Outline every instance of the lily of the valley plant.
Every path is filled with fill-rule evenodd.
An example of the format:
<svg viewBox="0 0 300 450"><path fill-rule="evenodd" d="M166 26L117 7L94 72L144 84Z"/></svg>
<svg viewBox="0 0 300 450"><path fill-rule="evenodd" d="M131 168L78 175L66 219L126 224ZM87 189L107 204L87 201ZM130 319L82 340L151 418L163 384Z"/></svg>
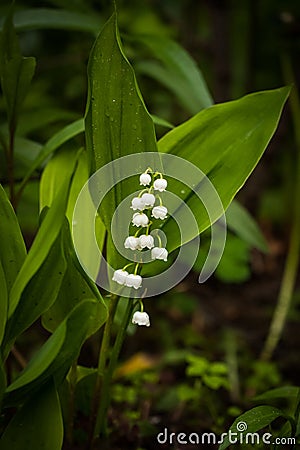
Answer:
<svg viewBox="0 0 300 450"><path fill-rule="evenodd" d="M10 13L3 26L0 45L0 75L7 120L0 134L0 144L7 170L3 182L9 185L0 188L0 401L2 409L0 429L0 448L4 450L60 450L66 441L69 449L77 446L76 436L83 436L84 444L91 450L97 440L106 438L108 433L107 414L110 406L111 384L128 327L131 323L149 327L150 319L142 304L147 296L142 287L145 282L143 254L151 255L146 276L158 266L170 264L168 256L183 245L173 220L170 204L164 204L164 190L173 191L193 213L200 234L210 226L206 211L190 189L183 189L179 179L170 179L168 172L147 163L138 172L141 190L131 201L132 214L129 234L123 241L124 251L133 252L137 260L124 261L112 244L111 225L113 215L121 201L134 193L138 180L125 179L107 193L99 208L95 227L99 246L115 270L109 281L113 286L112 292L120 291L120 295L101 290L82 268L74 250L70 226L75 203L83 185L97 170L124 156L150 153L175 155L192 163L211 179L226 210L261 157L276 128L290 88L283 88L252 94L235 101L214 105L200 74L196 68L195 98L199 98L199 112L187 121L165 133L160 140L156 139L154 120L147 110L138 87L133 69L124 55L118 31L116 15L112 16L99 34L91 51L88 66L88 80L89 90L85 117L68 125L44 143L35 142L18 135L18 124L27 119L21 112L22 103L29 90L35 66L34 58L23 58ZM37 169L43 172L40 182L40 222L37 234L28 252L15 210L31 177L38 175ZM37 321L45 330L40 347L27 365L20 357L18 350L20 338ZM89 386L92 400L88 416L89 428L74 434L77 421L76 397L82 382ZM79 366L78 359L82 346L89 337L99 331L99 359L89 367ZM11 357L17 358L23 368L18 371L9 371ZM186 221L186 241L193 241L195 232ZM96 258L83 236L87 257L93 262ZM85 148L73 137L85 132ZM162 244L156 229L162 229L167 239L167 244ZM131 298L121 298L124 289L133 291ZM156 299L152 297L151 302L154 308ZM134 331L143 332L145 327Z"/></svg>

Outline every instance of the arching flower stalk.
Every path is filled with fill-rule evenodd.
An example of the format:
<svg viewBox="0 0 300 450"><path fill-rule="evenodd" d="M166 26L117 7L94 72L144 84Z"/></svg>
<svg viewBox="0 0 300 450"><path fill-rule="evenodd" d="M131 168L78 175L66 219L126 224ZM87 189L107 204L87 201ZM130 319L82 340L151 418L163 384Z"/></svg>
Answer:
<svg viewBox="0 0 300 450"><path fill-rule="evenodd" d="M146 187L140 191L138 195L132 199L130 208L134 211L130 226L139 228L134 235L129 235L124 242L124 248L140 252L151 250L151 259L167 261L168 253L167 249L163 247L159 235L155 233L159 244L155 246L154 238L151 234L151 227L152 223L151 218L162 220L167 219L168 209L163 205L159 192L165 191L167 187L167 181L160 172L153 172L151 168L147 168L139 177L140 185ZM129 273L126 269L131 264L128 264L121 269L117 269L113 275L112 280L123 286L132 287L137 290L142 287L142 278L138 273L141 263L136 264L134 273ZM132 322L139 325L150 326L150 320L148 314L143 311L143 305L141 302L141 311L136 311L133 316ZM146 228L143 235L138 236L141 229Z"/></svg>

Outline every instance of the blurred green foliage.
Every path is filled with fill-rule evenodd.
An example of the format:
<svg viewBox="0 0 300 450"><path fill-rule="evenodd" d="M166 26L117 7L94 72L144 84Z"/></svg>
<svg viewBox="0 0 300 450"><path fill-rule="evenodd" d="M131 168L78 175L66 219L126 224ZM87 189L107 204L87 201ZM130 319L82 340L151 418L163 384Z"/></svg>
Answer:
<svg viewBox="0 0 300 450"><path fill-rule="evenodd" d="M135 69L145 102L151 113L175 125L181 123L214 99L216 103L237 98L249 92L283 85L282 54L288 55L294 68L296 81L299 74L300 26L300 3L292 0L267 0L263 2L248 0L208 0L196 2L189 0L151 0L126 2L118 1L120 28L127 56ZM182 405L186 406L185 413L192 424L193 412L201 407L204 417L207 407L214 421L201 424L221 430L231 413L237 417L253 392L260 392L282 384L282 376L276 364L255 361L252 353L239 342L244 354L233 355L239 362L239 370L243 375L240 398L227 400L232 388L225 362L218 363L226 351L217 334L214 339L203 336L189 318L192 314L199 315L199 299L196 294L174 291L158 302L157 323L161 330L159 349L166 352L160 368L162 374L172 368L181 375L181 380L172 380L172 388L165 389L168 383L157 379L157 369L141 372L116 382L112 396L114 405L124 408L124 416L132 427L138 419L145 434L154 430L147 430L147 421L140 414L141 399L146 403L154 399L153 409L163 416L170 416L172 409ZM15 174L18 183L24 177L42 147L65 126L83 116L85 108L87 92L87 58L97 33L112 11L111 1L51 0L40 2L34 0L18 1L15 2L15 23L19 38L22 55L36 57L37 65L30 89L20 108L20 119L17 126L18 137L15 142L16 167ZM287 112L277 135L253 179L254 188L248 187L240 194L240 199L261 223L271 239L279 237L284 241L288 235L289 213L291 209L296 153ZM235 230L231 230L216 276L225 283L240 283L252 278L251 248ZM49 154L37 167L21 198L17 213L28 246L35 234L39 223L38 191L40 174L48 160ZM91 400L94 373L87 372L78 381L76 399L78 409L87 415ZM4 151L7 138L7 123L4 94L0 100L0 145ZM165 59L174 52L184 60L190 69L191 78L179 77L173 59ZM200 89L204 78L211 94L202 105L191 87L193 81ZM9 183L4 152L0 152L0 181L7 187ZM84 144L83 134L76 131L71 141L79 148ZM0 7L0 17L4 18L10 9L10 2L2 1ZM165 133L166 128L156 124L156 132L159 137ZM196 64L201 68L203 79L194 72ZM175 321L178 329L167 323L166 318ZM1 393L4 376L1 366L0 381ZM194 269L199 271L201 254ZM162 388L154 391L159 382ZM192 56L193 60L188 58L186 51ZM67 144L62 151L69 151ZM35 13L27 9L36 8Z"/></svg>

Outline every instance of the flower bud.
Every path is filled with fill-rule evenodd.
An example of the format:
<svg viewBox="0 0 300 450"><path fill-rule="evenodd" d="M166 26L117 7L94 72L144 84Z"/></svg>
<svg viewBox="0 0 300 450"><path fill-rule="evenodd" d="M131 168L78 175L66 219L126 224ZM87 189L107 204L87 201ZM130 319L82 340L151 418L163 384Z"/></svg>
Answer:
<svg viewBox="0 0 300 450"><path fill-rule="evenodd" d="M149 315L145 312L136 311L133 315L132 319L132 323L135 324L149 327L150 325Z"/></svg>
<svg viewBox="0 0 300 450"><path fill-rule="evenodd" d="M136 213L133 215L132 224L135 226L140 227L138 226L145 227L148 225L149 221L149 220L146 214L142 213Z"/></svg>
<svg viewBox="0 0 300 450"><path fill-rule="evenodd" d="M144 193L141 197L142 201L143 201L145 206L149 206L152 207L154 205L155 201L155 196L152 194L148 193Z"/></svg>
<svg viewBox="0 0 300 450"><path fill-rule="evenodd" d="M142 282L142 277L139 275L130 274L126 277L126 281L125 285L128 287L132 287L136 289L137 289L141 286Z"/></svg>
<svg viewBox="0 0 300 450"><path fill-rule="evenodd" d="M134 197L131 202L131 208L134 210L138 210L142 211L145 207L145 204L141 197Z"/></svg>
<svg viewBox="0 0 300 450"><path fill-rule="evenodd" d="M150 249L154 247L154 240L152 236L150 235L141 235L139 238L139 247L142 249L148 247L146 248Z"/></svg>
<svg viewBox="0 0 300 450"><path fill-rule="evenodd" d="M134 236L128 236L125 241L124 243L124 247L127 249L135 250L139 249L139 238L138 238Z"/></svg>
<svg viewBox="0 0 300 450"><path fill-rule="evenodd" d="M155 180L153 185L154 189L160 191L160 192L165 191L165 190L167 186L167 180L163 179L164 178L160 178L156 180Z"/></svg>
<svg viewBox="0 0 300 450"><path fill-rule="evenodd" d="M151 182L151 177L148 173L144 173L140 175L140 185L141 185L145 186L150 184Z"/></svg>
<svg viewBox="0 0 300 450"><path fill-rule="evenodd" d="M156 218L157 219L165 219L167 215L168 211L166 207L162 206L157 206L152 209L152 217Z"/></svg>
<svg viewBox="0 0 300 450"><path fill-rule="evenodd" d="M153 259L157 259L167 261L168 253L168 252L165 248L159 247L154 247L151 251L151 258Z"/></svg>
<svg viewBox="0 0 300 450"><path fill-rule="evenodd" d="M126 285L126 281L128 276L129 275L127 271L122 269L119 269L114 272L114 274L112 280L117 282L118 284L122 285Z"/></svg>

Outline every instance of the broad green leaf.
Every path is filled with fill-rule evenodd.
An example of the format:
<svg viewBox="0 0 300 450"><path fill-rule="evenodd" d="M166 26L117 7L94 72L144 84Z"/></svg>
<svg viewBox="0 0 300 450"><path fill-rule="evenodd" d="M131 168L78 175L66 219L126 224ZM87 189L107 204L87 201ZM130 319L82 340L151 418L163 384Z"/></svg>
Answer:
<svg viewBox="0 0 300 450"><path fill-rule="evenodd" d="M231 203L226 211L226 218L228 227L232 230L241 238L246 242L252 246L264 252L268 252L268 247L265 239L260 229L255 221L248 212L241 204L234 200Z"/></svg>
<svg viewBox="0 0 300 450"><path fill-rule="evenodd" d="M86 111L85 124L87 148L91 171L93 172L112 161L130 153L149 152L156 151L156 143L153 122L144 104L137 86L133 70L123 53L117 27L115 14L113 14L100 33L94 45L89 58L88 69L89 92ZM115 186L113 190L107 195L100 210L100 215L107 229L110 230L111 218L117 206L123 198L132 193L131 180L124 180ZM122 174L114 174L117 183Z"/></svg>
<svg viewBox="0 0 300 450"><path fill-rule="evenodd" d="M41 150L42 146L41 144L35 141L17 136L15 138L14 154L15 162L15 177L22 178L29 169L33 161L38 155Z"/></svg>
<svg viewBox="0 0 300 450"><path fill-rule="evenodd" d="M14 130L16 126L17 118L20 108L27 93L35 70L35 59L31 57L27 58L22 57L17 36L12 21L12 9L4 23L0 39L0 68L1 84L4 97L6 101L6 106L10 130Z"/></svg>
<svg viewBox="0 0 300 450"><path fill-rule="evenodd" d="M75 205L79 194L83 186L89 177L87 157L86 151L80 153L76 170L72 182L66 214L70 224L72 224L73 229L72 230L73 234L82 232L79 225L79 230L76 223L73 223L73 214ZM82 259L81 261L84 267L90 267L92 271L88 274L96 280L100 266L100 259L98 250L94 245L94 241L91 239L89 234L85 234L85 240L81 239L77 240L77 251L79 251ZM97 244L100 250L103 251L106 233L105 227L98 214L97 213L95 220L95 229ZM84 204L82 212L83 217L90 217L89 210L94 210L93 202L90 193L86 191ZM81 265L79 270L82 270Z"/></svg>
<svg viewBox="0 0 300 450"><path fill-rule="evenodd" d="M95 384L97 376L96 369L90 371L89 375L87 372L84 376L81 376L76 385L75 396L76 405L77 409L81 411L85 415L88 417L90 413L91 404L93 399L94 394Z"/></svg>
<svg viewBox="0 0 300 450"><path fill-rule="evenodd" d="M210 94L200 71L195 62L187 52L176 43L164 37L152 36L135 36L133 39L144 44L160 62L148 61L136 64L136 68L156 79L173 92L181 103L191 114L195 114L201 110L212 106L213 100ZM263 251L267 251L267 245L256 223L242 206L239 208L238 202L234 202L231 210L231 204L228 210L227 223L238 235L255 247Z"/></svg>
<svg viewBox="0 0 300 450"><path fill-rule="evenodd" d="M43 314L42 321L44 327L49 331L53 332L75 306L85 299L90 299L94 298L97 302L98 309L93 321L90 321L90 327L88 331L88 335L95 333L103 324L107 318L107 308L96 286L83 270L76 257L73 246L68 224L64 227L63 234L63 238L64 252L67 263L67 269L55 303Z"/></svg>
<svg viewBox="0 0 300 450"><path fill-rule="evenodd" d="M22 179L29 169L32 164L32 162L37 156L42 147L41 144L38 143L29 139L19 137L15 137L14 146L14 170L15 180ZM5 157L5 147L1 147L1 141L0 144L0 178L6 181L7 177L7 161ZM3 132L3 138L7 143L9 139L8 133L5 126L5 132ZM16 183L16 190L18 186Z"/></svg>
<svg viewBox="0 0 300 450"><path fill-rule="evenodd" d="M40 203L39 208L41 212L46 206L50 207L54 199L57 195L62 185L65 178L70 179L76 162L79 157L79 152L75 151L73 147L69 147L67 146L58 151L50 160L43 171L40 183Z"/></svg>
<svg viewBox="0 0 300 450"><path fill-rule="evenodd" d="M180 102L192 115L197 113L202 109L210 107L213 103L213 101L201 72L192 58L182 47L172 40L162 36L150 35L133 36L135 41L143 43L160 62L150 61L141 62L136 65L137 70L145 73L151 76L173 92Z"/></svg>
<svg viewBox="0 0 300 450"><path fill-rule="evenodd" d="M46 129L49 125L54 123L58 123L62 121L67 122L78 119L78 114L74 112L60 108L54 107L39 107L38 109L26 110L22 115L22 119L18 127L18 136L27 135L41 129Z"/></svg>
<svg viewBox="0 0 300 450"><path fill-rule="evenodd" d="M71 179L72 170L70 168L70 177L65 179L52 205L43 221L26 259L17 277L10 293L8 317L11 317L19 302L23 291L32 277L33 277L45 260L61 229L63 224L66 210Z"/></svg>
<svg viewBox="0 0 300 450"><path fill-rule="evenodd" d="M83 119L80 119L68 125L58 132L51 137L41 149L39 154L33 162L30 168L26 174L18 190L22 190L27 182L35 171L35 170L39 168L46 159L54 152L66 142L84 131L84 123Z"/></svg>
<svg viewBox="0 0 300 450"><path fill-rule="evenodd" d="M29 398L12 419L5 430L0 440L0 446L2 449L17 450L22 450L26 449L35 450L61 450L63 441L63 422L60 404L57 392L53 381L51 379L48 384L43 386L39 392Z"/></svg>
<svg viewBox="0 0 300 450"><path fill-rule="evenodd" d="M28 365L16 380L7 388L4 400L6 405L13 405L22 402L29 392L33 393L53 377L57 385L61 383L65 377L72 363L78 356L80 349L88 334L91 326L98 314L98 301L88 299L81 302L72 310L38 352L34 356Z"/></svg>
<svg viewBox="0 0 300 450"><path fill-rule="evenodd" d="M40 315L50 307L56 299L60 290L66 268L66 261L62 250L61 233L60 233L51 247L46 257L37 271L29 281L22 291L20 299L12 315L8 321L5 337L6 346L10 346L17 336L29 327L34 321L38 319Z"/></svg>
<svg viewBox="0 0 300 450"><path fill-rule="evenodd" d="M217 266L215 272L217 278L226 283L241 283L247 280L251 274L249 263L250 253L250 246L240 238L231 233L227 233L225 246L223 247L224 243L222 239L215 238L214 244L214 248L218 250L216 253L217 258L221 250L222 254L221 259L218 258ZM211 234L207 232L204 232L201 237L201 244L193 267L194 271L200 273L207 257L211 243ZM190 243L190 247L196 254L198 247L198 243L193 241ZM183 259L182 262L189 263L188 259ZM210 258L214 259L214 254Z"/></svg>
<svg viewBox="0 0 300 450"><path fill-rule="evenodd" d="M1 238L0 245L0 258L7 285L7 291L10 292L12 286L26 257L26 250L24 242L16 216L12 207L2 186L0 184L0 234Z"/></svg>
<svg viewBox="0 0 300 450"><path fill-rule="evenodd" d="M251 400L256 401L262 401L266 402L266 401L275 399L284 398L292 398L296 399L299 394L299 387L295 386L283 386L283 387L272 389L259 395L256 396Z"/></svg>
<svg viewBox="0 0 300 450"><path fill-rule="evenodd" d="M237 418L234 422L230 428L230 431L238 434L234 436L238 436L241 432L237 426L242 422L246 424L246 431L243 433L254 433L264 428L270 424L279 417L287 418L286 414L279 409L266 405L261 405L263 406L258 406L248 411ZM219 450L223 450L229 447L231 444L227 435L222 443L219 447Z"/></svg>
<svg viewBox="0 0 300 450"><path fill-rule="evenodd" d="M151 117L152 119L154 124L160 126L171 129L175 128L174 127L174 125L164 119L152 114L151 113Z"/></svg>
<svg viewBox="0 0 300 450"><path fill-rule="evenodd" d="M70 161L75 160L74 158L78 158L78 163L72 180L66 213L69 223L72 224L73 214L74 207L80 192L85 183L89 177L87 161L87 155L85 151L80 150L77 156L67 148L65 148L55 153L52 158L48 163L42 175L40 186L40 210L46 206L50 206L55 196L59 190L64 179L67 175L70 169ZM84 263L93 268L93 274L95 280L100 266L100 260L98 252L94 247L92 242L87 235L84 240L79 239L80 253ZM102 252L106 232L105 228L98 215L95 221L95 228L97 236L97 243ZM93 208L91 196L87 193L82 213L83 217L87 217L89 208Z"/></svg>
<svg viewBox="0 0 300 450"><path fill-rule="evenodd" d="M69 11L61 9L47 8L35 8L29 9L18 11L14 14L14 22L16 29L21 31L39 29L55 29L72 30L83 31L92 33L96 33L101 25L102 20L94 11L93 15Z"/></svg>
<svg viewBox="0 0 300 450"><path fill-rule="evenodd" d="M39 193L39 179L35 179L29 181L22 195L18 204L17 215L19 223L23 233L29 235L37 234L36 233L39 227L39 213L38 209Z"/></svg>
<svg viewBox="0 0 300 450"><path fill-rule="evenodd" d="M282 109L290 90L289 86L284 88L260 92L246 96L238 100L213 106L202 111L186 122L167 133L158 143L159 150L179 156L191 162L203 172L216 189L225 210L228 207L236 193L244 184L258 162L276 129ZM200 233L207 228L220 217L222 213L221 209L216 207L210 220L205 207L189 189L184 189L182 194L182 185L175 181L170 181L170 189L181 197L184 203L177 205L176 211L171 211L179 221L184 219L184 208L185 204L192 210L196 219ZM165 222L163 229L169 240L168 250L170 251L181 245L175 221L170 219ZM194 180L194 191L206 195L206 185L205 178ZM214 197L207 195L204 203L211 206L215 201ZM190 240L195 237L194 227L190 232ZM185 233L189 233L189 224L187 223Z"/></svg>

